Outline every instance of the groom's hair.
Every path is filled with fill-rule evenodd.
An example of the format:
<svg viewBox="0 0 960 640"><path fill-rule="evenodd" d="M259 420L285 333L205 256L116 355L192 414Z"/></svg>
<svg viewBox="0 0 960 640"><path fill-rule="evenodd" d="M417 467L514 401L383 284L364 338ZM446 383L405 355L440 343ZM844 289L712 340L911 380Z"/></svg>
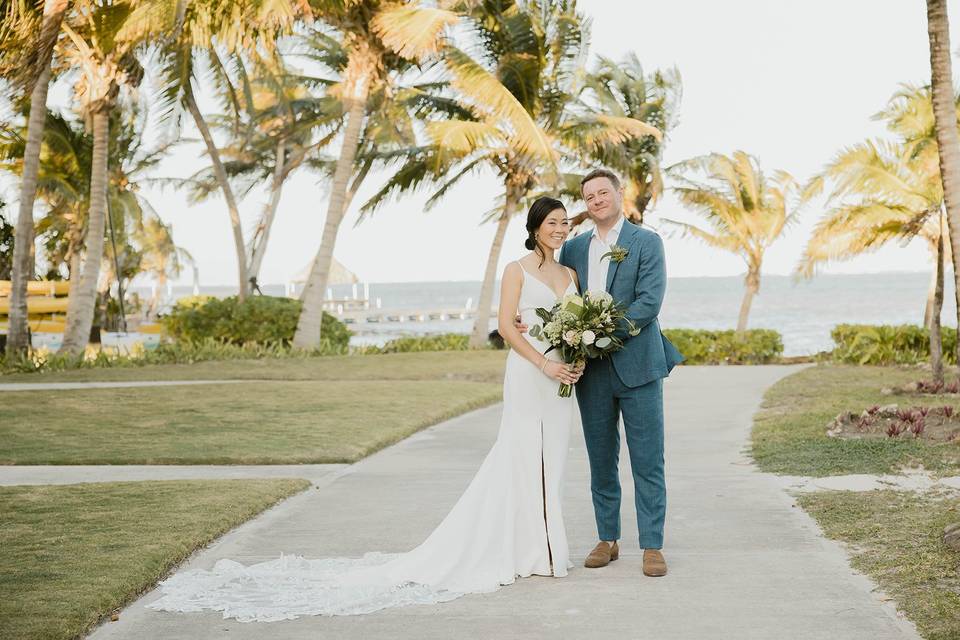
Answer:
<svg viewBox="0 0 960 640"><path fill-rule="evenodd" d="M602 177L609 179L615 189L619 189L621 184L619 178L612 171L602 168L598 168L591 171L585 176L584 176L580 182L581 194L584 185L591 180Z"/></svg>

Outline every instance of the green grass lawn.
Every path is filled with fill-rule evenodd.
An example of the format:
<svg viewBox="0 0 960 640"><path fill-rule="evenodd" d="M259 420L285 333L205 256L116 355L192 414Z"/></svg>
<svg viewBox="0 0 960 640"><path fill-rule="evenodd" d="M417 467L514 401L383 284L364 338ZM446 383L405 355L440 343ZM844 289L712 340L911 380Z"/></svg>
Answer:
<svg viewBox="0 0 960 640"><path fill-rule="evenodd" d="M206 385L49 391L4 392L0 400L0 464L279 464L352 462L404 438L429 425L501 399L501 384L458 380L331 380L323 381L266 381Z"/></svg>
<svg viewBox="0 0 960 640"><path fill-rule="evenodd" d="M13 381L241 380L233 384L99 389L2 392L0 402L0 464L263 464L352 462L442 420L500 400L505 351L474 351L205 362L188 365L157 365L134 368L73 370L49 375L25 374L3 377L3 382Z"/></svg>
<svg viewBox="0 0 960 640"><path fill-rule="evenodd" d="M152 365L129 367L78 369L47 373L27 373L0 375L0 383L17 383L156 380L210 380L214 379L275 380L423 380L448 379L493 382L502 381L506 351L478 350L474 351L459 351L292 358L272 359L268 358L226 361L208 361L190 364Z"/></svg>
<svg viewBox="0 0 960 640"><path fill-rule="evenodd" d="M852 555L851 565L872 577L886 593L895 599L899 608L914 622L926 640L955 640L960 637L960 553L952 552L942 544L940 537L946 525L960 520L960 498L890 491L852 492L825 491L801 495L797 498L802 507L815 517L828 536L846 542Z"/></svg>
<svg viewBox="0 0 960 640"><path fill-rule="evenodd" d="M68 640L82 635L101 619L150 588L189 553L278 501L309 486L306 480L155 481L51 486L0 487L0 619L0 638L24 640Z"/></svg>
<svg viewBox="0 0 960 640"><path fill-rule="evenodd" d="M924 396L884 396L880 390L919 379L927 375L915 368L820 365L805 369L781 380L767 391L761 409L755 417L752 439L751 453L762 470L782 474L820 476L860 473L885 473L920 464L935 474L951 475L960 473L960 444L933 444L911 439L845 440L826 436L827 424L842 411L860 411L870 406L896 403L902 406L928 405L935 406L951 405L960 410L960 403L955 398Z"/></svg>

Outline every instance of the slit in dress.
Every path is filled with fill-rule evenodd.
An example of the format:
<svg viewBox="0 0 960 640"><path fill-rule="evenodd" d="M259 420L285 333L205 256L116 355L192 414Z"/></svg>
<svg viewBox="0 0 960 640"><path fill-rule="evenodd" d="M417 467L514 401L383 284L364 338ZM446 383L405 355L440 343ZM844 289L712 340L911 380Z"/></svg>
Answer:
<svg viewBox="0 0 960 640"><path fill-rule="evenodd" d="M550 575L555 576L552 554L549 535L549 529L547 515L546 493L545 486L545 468L543 450L543 424L541 420L541 486L544 524L549 562L550 566Z"/></svg>

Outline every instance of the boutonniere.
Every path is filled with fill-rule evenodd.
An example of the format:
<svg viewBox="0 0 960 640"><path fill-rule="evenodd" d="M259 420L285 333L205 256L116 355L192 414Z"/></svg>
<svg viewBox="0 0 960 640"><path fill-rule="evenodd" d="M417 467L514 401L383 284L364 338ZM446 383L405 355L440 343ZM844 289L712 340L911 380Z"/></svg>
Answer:
<svg viewBox="0 0 960 640"><path fill-rule="evenodd" d="M628 250L618 245L612 245L609 252L606 253L601 256L601 260L608 257L614 262L620 263L628 256Z"/></svg>

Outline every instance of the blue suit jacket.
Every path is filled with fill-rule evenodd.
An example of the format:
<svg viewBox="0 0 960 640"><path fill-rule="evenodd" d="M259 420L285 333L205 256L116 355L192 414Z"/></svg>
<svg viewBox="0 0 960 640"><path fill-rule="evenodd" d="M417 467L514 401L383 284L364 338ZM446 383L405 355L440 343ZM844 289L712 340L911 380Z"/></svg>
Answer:
<svg viewBox="0 0 960 640"><path fill-rule="evenodd" d="M628 250L627 256L620 263L611 261L608 271L606 289L618 304L626 307L626 315L641 332L635 336L629 336L626 323L614 334L624 341L624 348L612 354L612 363L617 374L626 387L637 387L657 379L666 377L675 365L683 361L683 356L661 333L657 317L663 301L666 287L666 274L663 244L658 234L625 220L616 245ZM592 233L584 233L565 243L558 259L560 263L576 271L582 292L588 281L589 249Z"/></svg>

